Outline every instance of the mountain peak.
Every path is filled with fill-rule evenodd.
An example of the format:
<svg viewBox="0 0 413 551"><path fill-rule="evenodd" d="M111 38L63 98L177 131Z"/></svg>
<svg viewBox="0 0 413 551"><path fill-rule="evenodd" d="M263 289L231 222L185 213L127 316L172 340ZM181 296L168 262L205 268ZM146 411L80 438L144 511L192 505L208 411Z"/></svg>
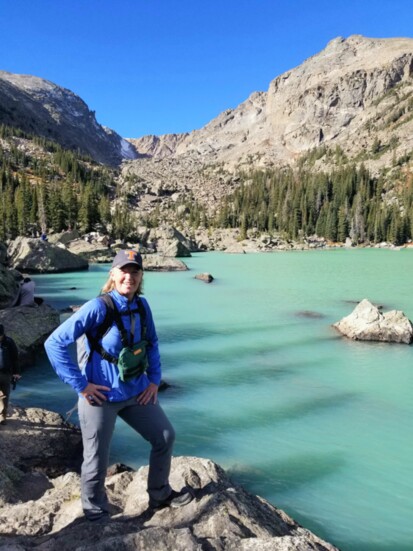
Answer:
<svg viewBox="0 0 413 551"><path fill-rule="evenodd" d="M98 124L94 112L90 110L84 101L74 93L47 80L31 75L15 74L0 70L0 122L7 125L17 127L26 132L44 137L55 141L64 147L77 150L89 155L95 160L110 165L118 165L124 158L131 159L138 157L133 147L112 130L107 129Z"/></svg>

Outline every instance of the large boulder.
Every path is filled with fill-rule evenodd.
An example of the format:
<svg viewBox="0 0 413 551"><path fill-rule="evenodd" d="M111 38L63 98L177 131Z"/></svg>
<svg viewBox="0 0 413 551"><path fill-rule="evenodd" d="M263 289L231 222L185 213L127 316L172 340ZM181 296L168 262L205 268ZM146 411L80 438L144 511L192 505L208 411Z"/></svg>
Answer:
<svg viewBox="0 0 413 551"><path fill-rule="evenodd" d="M147 243L151 243L155 246L157 253L169 256L182 256L186 257L191 256L191 252L197 251L198 247L194 241L186 237L174 227L165 224L155 228L151 229L147 238Z"/></svg>
<svg viewBox="0 0 413 551"><path fill-rule="evenodd" d="M70 252L64 248L47 242L40 239L32 238L19 237L9 245L8 252L10 263L17 270L29 273L54 273L67 272L88 269L88 262L84 259Z"/></svg>
<svg viewBox="0 0 413 551"><path fill-rule="evenodd" d="M243 244L235 242L232 243L225 248L225 252L227 253L236 254L245 254L245 247Z"/></svg>
<svg viewBox="0 0 413 551"><path fill-rule="evenodd" d="M0 309L5 308L11 304L19 292L18 273L13 270L9 270L7 267L7 248L4 243L0 242Z"/></svg>
<svg viewBox="0 0 413 551"><path fill-rule="evenodd" d="M166 257L156 254L148 254L143 256L143 265L145 271L159 271L163 272L176 271L184 271L188 270L187 265L183 262L175 258L171 257Z"/></svg>
<svg viewBox="0 0 413 551"><path fill-rule="evenodd" d="M12 303L14 299L17 295L19 291L19 283L16 277L16 273L12 270L8 269L0 263L0 309L6 308Z"/></svg>
<svg viewBox="0 0 413 551"><path fill-rule="evenodd" d="M366 299L363 299L356 307L351 314L345 317L333 325L338 331L347 337L355 340L376 341L403 343L410 344L413 339L413 328L412 324L402 311L393 310L386 313L382 313L377 306L375 306Z"/></svg>
<svg viewBox="0 0 413 551"><path fill-rule="evenodd" d="M67 249L72 253L78 255L91 262L95 262L108 263L112 261L116 253L115 251L108 247L107 243L95 240L91 241L83 239L76 239L67 244Z"/></svg>
<svg viewBox="0 0 413 551"><path fill-rule="evenodd" d="M80 238L80 234L79 234L78 230L74 229L75 230L69 230L62 232L53 234L49 234L48 238L48 242L51 243L55 244L60 243L66 245L71 241Z"/></svg>
<svg viewBox="0 0 413 551"><path fill-rule="evenodd" d="M9 407L9 414L7 418L7 424L2 427L0 433L0 473L4 473L0 477L0 506L26 499L21 487L21 474L14 478L8 479L7 473L15 469L27 473L33 471L51 478L73 471L79 471L82 458L82 443L80 429L74 425L64 421L61 415L39 408L23 408L11 403Z"/></svg>
<svg viewBox="0 0 413 551"><path fill-rule="evenodd" d="M22 410L17 410L17 414L13 413L8 424L0 429L0 454L3 506L0 510L0 548L20 550L36 548L52 551L71 551L121 549L148 551L199 551L203 549L211 551L338 551L334 547L299 525L285 513L261 498L250 494L229 479L223 469L210 460L193 457L177 457L172 460L171 485L178 489L184 486L191 486L196 497L190 504L179 509L164 509L154 512L148 510L147 481L148 467L143 467L136 471L120 466L107 472L106 486L113 513L111 520L100 526L82 518L79 475L75 472L67 472L53 479L48 475L49 461L55 453L64 462L60 471L67 470L68 455L79 447L79 435L57 417L50 417L38 410L24 417ZM36 461L36 469L41 470L36 482L35 477L28 478L31 464L30 455L37 456L41 449L25 448L38 436L47 460L45 465ZM24 474L20 466L28 463L29 467ZM67 456L62 458L62 445L66 448ZM14 440L16 446L9 455Z"/></svg>
<svg viewBox="0 0 413 551"><path fill-rule="evenodd" d="M0 310L0 323L4 325L7 334L14 339L19 351L19 362L22 367L30 365L33 361L37 351L43 344L52 331L60 324L60 317L59 312L43 302L40 305L36 304L32 306L21 306Z"/></svg>
<svg viewBox="0 0 413 551"><path fill-rule="evenodd" d="M190 257L191 253L189 249L180 241L177 239L158 239L156 243L156 249L157 253L161 255L171 257Z"/></svg>

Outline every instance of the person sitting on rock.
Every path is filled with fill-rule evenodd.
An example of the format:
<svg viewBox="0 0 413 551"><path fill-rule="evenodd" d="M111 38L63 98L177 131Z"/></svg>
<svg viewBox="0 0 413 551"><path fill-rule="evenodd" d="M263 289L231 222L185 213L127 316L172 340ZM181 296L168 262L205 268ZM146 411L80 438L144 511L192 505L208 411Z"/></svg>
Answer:
<svg viewBox="0 0 413 551"><path fill-rule="evenodd" d="M29 277L25 277L23 280L20 291L20 296L18 304L20 306L35 306L36 304L34 298L35 286L35 282Z"/></svg>
<svg viewBox="0 0 413 551"><path fill-rule="evenodd" d="M20 276L19 283L19 288L15 297L10 307L25 306L36 306L34 295L35 287L35 283L30 277L26 277Z"/></svg>
<svg viewBox="0 0 413 551"><path fill-rule="evenodd" d="M0 424L2 425L6 423L7 412L12 380L16 380L20 379L20 372L18 362L18 352L17 347L13 339L5 334L4 326L0 323Z"/></svg>

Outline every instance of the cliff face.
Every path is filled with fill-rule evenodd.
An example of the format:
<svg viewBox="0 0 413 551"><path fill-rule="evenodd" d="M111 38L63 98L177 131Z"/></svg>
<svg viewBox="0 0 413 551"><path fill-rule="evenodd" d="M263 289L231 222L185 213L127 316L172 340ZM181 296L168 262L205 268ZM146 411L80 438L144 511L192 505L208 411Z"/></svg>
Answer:
<svg viewBox="0 0 413 551"><path fill-rule="evenodd" d="M272 81L267 92L256 92L235 109L229 109L201 129L184 135L153 136L132 140L138 151L155 158L177 157L187 154L202 155L204 161L224 162L233 166L255 157L264 165L265 161L277 164L293 161L298 155L323 143L349 147L354 153L364 142L373 140L370 122L376 122L381 116L383 106L376 103L394 88L403 89L403 96L413 97L413 39L407 38L383 39L372 39L354 35L347 39L337 38L331 41L324 50L305 61L299 66L279 76ZM411 120L398 133L404 137L409 136L409 146L413 144L411 136L413 127Z"/></svg>
<svg viewBox="0 0 413 551"><path fill-rule="evenodd" d="M19 75L0 71L0 123L19 128L26 132L55 141L66 148L77 150L89 155L96 161L110 165L117 165L124 159L132 159L137 157L133 147L116 133L98 124L94 114L80 98L70 91L41 78L27 75Z"/></svg>
<svg viewBox="0 0 413 551"><path fill-rule="evenodd" d="M374 102L396 86L406 83L411 93L413 70L413 39L389 39L383 40L369 39L359 36L353 36L346 40L339 38L331 41L323 51L307 60L300 66L276 78L270 85L267 95L267 122L270 132L274 137L273 145L282 144L286 155L301 152L324 143L334 142L344 145L356 134L366 132L365 124L368 119L378 114L379 108Z"/></svg>

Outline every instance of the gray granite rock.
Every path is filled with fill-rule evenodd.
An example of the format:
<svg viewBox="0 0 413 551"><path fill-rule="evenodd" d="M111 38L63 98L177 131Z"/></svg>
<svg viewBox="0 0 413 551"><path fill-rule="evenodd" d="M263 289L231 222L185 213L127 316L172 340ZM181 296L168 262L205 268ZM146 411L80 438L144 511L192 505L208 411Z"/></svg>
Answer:
<svg viewBox="0 0 413 551"><path fill-rule="evenodd" d="M48 237L48 242L51 243L55 244L60 243L66 245L70 242L79 238L80 238L80 235L77 229L74 230L66 231L58 233L50 234Z"/></svg>
<svg viewBox="0 0 413 551"><path fill-rule="evenodd" d="M214 279L214 277L209 273L199 273L194 276L196 280L197 279L203 281L207 283L211 283Z"/></svg>
<svg viewBox="0 0 413 551"><path fill-rule="evenodd" d="M88 262L84 259L70 252L63 246L54 245L40 239L19 237L9 245L8 252L11 266L17 270L29 273L56 273L83 270L88 268Z"/></svg>
<svg viewBox="0 0 413 551"><path fill-rule="evenodd" d="M41 410L25 410L15 407L8 425L0 427L0 548L15 551L29 549L48 551L100 551L112 549L149 551L273 551L335 551L335 547L322 540L265 500L249 493L229 479L221 467L209 460L195 457L177 457L172 460L171 484L176 490L186 485L191 487L195 498L190 504L178 509L162 509L155 512L147 509L148 499L146 491L148 466L135 471L121 468L111 469L106 479L106 486L113 515L103 523L92 523L84 519L81 509L79 476L76 471L68 470L68 459L76 456L80 440L79 431L63 422L60 416ZM50 457L55 457L58 470L50 469ZM37 457L36 467L37 475L33 475L33 462L26 459ZM46 457L43 465L40 459L43 450Z"/></svg>
<svg viewBox="0 0 413 551"><path fill-rule="evenodd" d="M183 262L177 259L172 257L155 254L148 254L143 256L143 265L145 271L159 271L163 272L176 271L184 271L188 270L187 265Z"/></svg>
<svg viewBox="0 0 413 551"><path fill-rule="evenodd" d="M94 240L90 242L82 238L74 240L67 244L67 248L70 252L79 256L91 262L111 262L116 253L116 252L108 247L107 243L100 241Z"/></svg>
<svg viewBox="0 0 413 551"><path fill-rule="evenodd" d="M82 452L80 430L73 425L64 422L59 414L38 408L23 408L16 406L11 403L9 407L9 414L6 425L0 426L0 508L9 504L24 503L36 496L40 497L41 491L53 487L52 478L72 471L79 470ZM36 505L31 502L31 506L34 510Z"/></svg>
<svg viewBox="0 0 413 551"><path fill-rule="evenodd" d="M333 325L338 331L347 337L356 340L375 341L379 341L410 344L413 339L413 328L412 324L402 311L393 310L383 314L378 307L370 303L367 299L363 299L356 307L351 314L345 317Z"/></svg>
<svg viewBox="0 0 413 551"><path fill-rule="evenodd" d="M15 276L14 271L8 269L4 265L0 264L0 309L8 307L13 301L19 290L19 284Z"/></svg>
<svg viewBox="0 0 413 551"><path fill-rule="evenodd" d="M177 239L159 239L156 244L156 249L158 254L169 257L190 257L191 253L189 249L182 242Z"/></svg>
<svg viewBox="0 0 413 551"><path fill-rule="evenodd" d="M59 312L43 302L42 304L31 306L21 306L0 310L0 321L4 326L7 334L12 337L15 341L19 351L19 362L22 368L32 363L37 350L41 347L47 338L51 333L60 323L60 317Z"/></svg>

